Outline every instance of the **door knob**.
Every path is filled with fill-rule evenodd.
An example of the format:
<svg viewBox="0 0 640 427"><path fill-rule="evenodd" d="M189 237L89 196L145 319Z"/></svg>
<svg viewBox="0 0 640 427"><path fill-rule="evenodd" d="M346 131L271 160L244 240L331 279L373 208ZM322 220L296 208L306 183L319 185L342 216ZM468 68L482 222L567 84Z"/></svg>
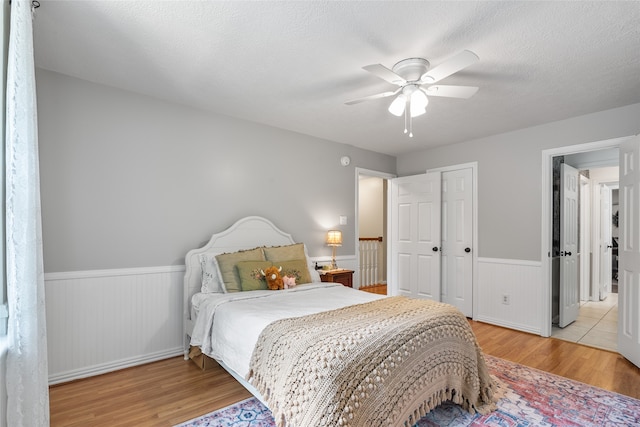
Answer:
<svg viewBox="0 0 640 427"><path fill-rule="evenodd" d="M438 247L436 246L435 245L432 249L433 252L437 252L438 251Z"/></svg>
<svg viewBox="0 0 640 427"><path fill-rule="evenodd" d="M561 251L560 254L560 256L570 256L573 254L569 251Z"/></svg>
<svg viewBox="0 0 640 427"><path fill-rule="evenodd" d="M467 247L463 250L467 253L471 252L471 249L468 247Z"/></svg>

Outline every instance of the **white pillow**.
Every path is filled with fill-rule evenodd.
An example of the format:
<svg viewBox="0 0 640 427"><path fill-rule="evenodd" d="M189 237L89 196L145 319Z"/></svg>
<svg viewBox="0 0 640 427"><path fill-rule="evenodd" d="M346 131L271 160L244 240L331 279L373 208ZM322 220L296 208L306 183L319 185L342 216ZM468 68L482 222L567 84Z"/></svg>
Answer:
<svg viewBox="0 0 640 427"><path fill-rule="evenodd" d="M215 255L208 253L199 254L199 258L202 274L202 278L201 293L223 293L225 292L219 275L217 266L215 263Z"/></svg>

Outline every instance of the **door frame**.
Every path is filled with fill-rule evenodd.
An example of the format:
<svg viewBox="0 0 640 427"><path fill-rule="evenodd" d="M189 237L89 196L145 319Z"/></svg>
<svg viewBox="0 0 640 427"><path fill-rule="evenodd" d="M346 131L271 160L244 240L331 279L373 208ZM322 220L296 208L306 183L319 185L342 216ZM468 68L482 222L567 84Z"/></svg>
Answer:
<svg viewBox="0 0 640 427"><path fill-rule="evenodd" d="M592 300L591 278L592 276L590 255L591 251L592 231L592 195L590 178L580 175L580 243L580 301Z"/></svg>
<svg viewBox="0 0 640 427"><path fill-rule="evenodd" d="M592 301L599 301L601 295L600 288L602 273L601 267L602 263L600 248L602 243L601 238L602 229L601 228L601 205L602 201L600 191L603 185L608 186L610 190L619 187L619 181L603 180L592 180L593 193L591 194L592 208L592 219L593 217L592 229L593 233L592 238L592 251L593 253L591 275L592 275L591 298Z"/></svg>
<svg viewBox="0 0 640 427"><path fill-rule="evenodd" d="M478 185L478 162L472 162L447 166L429 169L425 172L445 172L471 168L472 172L472 226L473 228L472 237L472 319L474 319L479 311L478 305L479 301L478 278L477 280L478 270Z"/></svg>
<svg viewBox="0 0 640 427"><path fill-rule="evenodd" d="M390 180L397 177L397 175L384 172L367 169L366 168L356 167L355 170L355 187L354 230L355 237L354 235L355 258L356 268L355 267L353 282L358 284L359 288L360 280L360 262L359 239L359 182L360 176L375 177L383 179ZM386 239L387 263L388 265L389 246L389 239L391 228L390 221L387 221L385 233L386 233ZM387 220L389 219L390 211L389 195L390 187L388 184L386 193L387 202L385 207ZM387 276L389 273L388 266L387 267Z"/></svg>
<svg viewBox="0 0 640 427"><path fill-rule="evenodd" d="M634 138L635 135L555 148L542 151L541 160L542 185L541 190L541 293L541 320L540 335L544 337L551 337L552 327L551 313L552 309L552 271L551 267L552 235L552 161L553 157L612 148L619 148L622 142Z"/></svg>

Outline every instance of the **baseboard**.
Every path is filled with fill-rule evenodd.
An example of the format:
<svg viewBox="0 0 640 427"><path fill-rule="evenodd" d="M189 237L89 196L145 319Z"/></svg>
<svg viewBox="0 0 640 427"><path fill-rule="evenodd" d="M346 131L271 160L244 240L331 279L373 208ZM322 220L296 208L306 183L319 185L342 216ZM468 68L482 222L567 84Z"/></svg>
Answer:
<svg viewBox="0 0 640 427"><path fill-rule="evenodd" d="M533 328L529 325L520 324L506 321L486 316L474 316L473 320L498 326L523 332L539 335L541 334L540 328Z"/></svg>
<svg viewBox="0 0 640 427"><path fill-rule="evenodd" d="M478 260L479 263L492 264L513 265L518 266L541 267L541 261L523 260L515 259L493 258L479 257Z"/></svg>
<svg viewBox="0 0 640 427"><path fill-rule="evenodd" d="M83 368L56 374L49 377L49 384L52 385L102 374L122 369L141 365L178 356L182 356L184 352L181 346L176 348L140 356L87 367Z"/></svg>

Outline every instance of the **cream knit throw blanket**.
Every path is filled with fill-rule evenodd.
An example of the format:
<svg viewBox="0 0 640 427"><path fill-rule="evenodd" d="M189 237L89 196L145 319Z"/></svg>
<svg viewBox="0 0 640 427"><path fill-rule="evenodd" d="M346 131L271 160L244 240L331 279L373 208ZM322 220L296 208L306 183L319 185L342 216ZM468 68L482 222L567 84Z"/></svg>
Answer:
<svg viewBox="0 0 640 427"><path fill-rule="evenodd" d="M455 308L447 304L401 297L392 297L308 316L279 320L267 326L260 336L253 353L247 377L267 401L278 427L337 427L412 426L424 415L444 401L449 400L459 404L472 413L476 411L485 413L495 408L493 385L480 349L466 318Z"/></svg>

